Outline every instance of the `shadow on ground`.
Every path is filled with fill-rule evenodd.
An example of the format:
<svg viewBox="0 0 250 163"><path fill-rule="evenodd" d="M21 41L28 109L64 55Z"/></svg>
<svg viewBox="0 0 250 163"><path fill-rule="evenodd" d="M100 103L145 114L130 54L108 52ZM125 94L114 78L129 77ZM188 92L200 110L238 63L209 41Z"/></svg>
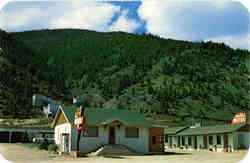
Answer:
<svg viewBox="0 0 250 163"><path fill-rule="evenodd" d="M145 154L145 156L150 155L148 156L157 155L191 155L191 153L184 153L170 152L164 152L162 153L155 153Z"/></svg>
<svg viewBox="0 0 250 163"><path fill-rule="evenodd" d="M106 155L101 157L107 158L120 159L129 159L127 157L123 157L119 156L115 155L117 156L111 155Z"/></svg>
<svg viewBox="0 0 250 163"><path fill-rule="evenodd" d="M169 152L166 152L162 153L158 153L142 154L133 154L133 155L119 154L121 155L117 154L103 155L99 155L105 158L109 158L120 159L126 159L130 156L158 156L156 155L160 156L159 155L163 156L166 155L164 156L177 155L192 155L192 153L185 153Z"/></svg>

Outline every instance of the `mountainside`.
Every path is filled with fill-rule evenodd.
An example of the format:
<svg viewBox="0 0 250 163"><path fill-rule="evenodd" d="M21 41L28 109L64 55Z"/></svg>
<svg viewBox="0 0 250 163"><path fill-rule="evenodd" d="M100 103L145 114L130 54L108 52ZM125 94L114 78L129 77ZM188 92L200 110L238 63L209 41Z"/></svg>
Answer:
<svg viewBox="0 0 250 163"><path fill-rule="evenodd" d="M234 50L222 43L203 42L199 43L195 43L166 39L151 35L134 35L121 32L101 33L92 31L64 29L65 30L52 30L32 31L16 33L8 33L1 32L0 41L0 46L6 54L2 55L3 60L10 63L9 67L5 71L1 71L0 75L10 73L8 69L14 70L28 74L35 79L33 81L25 82L21 82L30 78L20 79L15 79L25 85L18 85L18 82L13 81L14 85L22 90L24 96L16 96L16 99L23 98L31 98L30 94L38 92L51 97L62 101L67 104L71 102L71 94L77 94L83 96L86 101L88 106L97 107L128 109L136 109L147 115L151 116L152 114L177 116L183 118L187 117L202 118L209 118L223 120L230 120L234 113L241 111L249 111L249 61L250 53L246 50ZM24 91L26 87L30 90L26 95ZM5 109L11 104L5 105ZM7 36L11 38L10 40L6 39ZM5 76L14 77L10 74ZM9 89L12 85L7 85Z"/></svg>
<svg viewBox="0 0 250 163"><path fill-rule="evenodd" d="M33 114L38 112L35 110L33 110L31 103L31 98L33 93L38 91L41 86L41 82L43 77L43 74L37 68L38 63L33 59L34 53L32 52L23 44L5 32L0 30L0 80L0 117L27 117L34 116Z"/></svg>

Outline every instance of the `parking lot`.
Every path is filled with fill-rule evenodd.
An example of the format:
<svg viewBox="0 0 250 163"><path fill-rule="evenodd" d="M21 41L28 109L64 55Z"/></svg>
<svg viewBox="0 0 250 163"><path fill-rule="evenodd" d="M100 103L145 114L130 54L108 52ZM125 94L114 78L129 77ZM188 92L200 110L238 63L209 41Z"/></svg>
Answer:
<svg viewBox="0 0 250 163"><path fill-rule="evenodd" d="M80 158L73 158L67 155L57 155L49 153L47 151L34 148L26 147L22 144L18 143L14 144L2 143L0 146L0 152L5 158L13 163L84 163L82 162L91 163L113 163L117 162L122 163L150 163L154 162L155 163L236 163L243 159L246 155L247 151L228 153L220 152L198 151L167 151L166 153L157 155L130 156L88 156Z"/></svg>

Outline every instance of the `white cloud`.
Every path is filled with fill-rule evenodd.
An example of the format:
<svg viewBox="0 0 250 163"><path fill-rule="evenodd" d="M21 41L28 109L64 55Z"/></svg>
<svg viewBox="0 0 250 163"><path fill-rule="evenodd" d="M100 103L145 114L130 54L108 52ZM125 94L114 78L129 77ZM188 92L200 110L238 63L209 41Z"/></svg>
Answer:
<svg viewBox="0 0 250 163"><path fill-rule="evenodd" d="M0 12L1 10L5 5L11 1L13 0L2 0L0 3Z"/></svg>
<svg viewBox="0 0 250 163"><path fill-rule="evenodd" d="M246 19L241 19L247 17L245 11L239 10L240 6L239 5L234 8L231 0L168 0L160 1L144 0L139 8L138 13L141 19L146 20L146 26L147 32L161 36L161 37L185 40L205 40L222 41L235 48L249 48L249 35L247 35L246 24ZM49 9L39 8L41 6L36 6L32 8L25 7L19 9L17 5L13 5L17 10L12 10L9 12L1 12L0 17L0 24L2 29L9 31L17 31L47 28L80 28L101 31L118 31L132 32L142 25L134 19L129 19L127 10L123 11L121 15L116 22L111 22L114 15L122 9L120 7L108 3L104 4L97 1L84 0L68 0L69 5L59 8L49 6ZM250 5L250 0L238 0L249 9ZM0 2L0 8L6 3ZM234 5L238 2L234 0ZM238 20L243 20L243 23Z"/></svg>
<svg viewBox="0 0 250 163"><path fill-rule="evenodd" d="M247 35L236 35L220 37L211 38L204 40L206 41L221 42L219 43L223 42L232 47L233 48L247 49L250 50L250 33Z"/></svg>
<svg viewBox="0 0 250 163"><path fill-rule="evenodd" d="M47 4L47 8L34 5L37 3L32 3L33 8L27 5L18 6L17 2L11 2L9 6L4 9L0 16L0 20L1 28L7 31L18 31L49 28L49 29L68 28L87 29L99 31L104 32L110 31L117 30L128 32L132 32L140 26L134 19L128 19L128 11L122 11L121 15L116 22L111 22L112 18L121 11L121 7L114 5L110 3L103 3L99 1L81 0L74 0L72 1L68 1L63 3L57 2L57 4ZM113 24L110 26L111 23Z"/></svg>
<svg viewBox="0 0 250 163"><path fill-rule="evenodd" d="M29 9L21 10L9 13L2 12L0 15L0 23L2 28L5 29L15 30L17 28L21 28L27 26L29 26L33 23L31 22L35 22L38 20L42 20L40 19L44 14L41 9L37 8L27 8ZM33 25L34 27L34 24Z"/></svg>
<svg viewBox="0 0 250 163"><path fill-rule="evenodd" d="M164 1L143 1L142 4L138 10L138 14L140 18L146 21L146 26L147 32L158 35L165 38L171 38L176 39L193 41L194 40L206 40L208 39L222 41L223 39L226 43L235 48L241 47L242 48L249 48L249 38L247 34L250 30L249 27L249 14L246 8L236 1L206 0L201 1L195 0L166 0ZM242 40L240 42L234 39Z"/></svg>
<svg viewBox="0 0 250 163"><path fill-rule="evenodd" d="M248 0L237 0L239 1L247 8L248 8L249 13L250 11L250 1Z"/></svg>
<svg viewBox="0 0 250 163"><path fill-rule="evenodd" d="M96 2L77 1L73 1L72 5L72 9L69 11L65 12L65 14L53 20L51 28L77 28L90 29L100 31L107 31L109 27L108 24L111 20L115 13L120 11L120 7L109 4L104 4Z"/></svg>
<svg viewBox="0 0 250 163"><path fill-rule="evenodd" d="M113 23L110 27L109 31L122 31L126 32L131 33L139 27L140 27L141 24L140 24L133 19L129 19L128 16L128 12L130 11L126 10L123 10L122 13L116 22Z"/></svg>

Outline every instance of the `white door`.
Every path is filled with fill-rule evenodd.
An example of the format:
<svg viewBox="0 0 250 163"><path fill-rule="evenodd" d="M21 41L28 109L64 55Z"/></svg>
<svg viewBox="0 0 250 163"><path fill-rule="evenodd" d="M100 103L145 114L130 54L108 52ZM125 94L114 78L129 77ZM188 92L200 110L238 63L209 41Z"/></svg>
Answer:
<svg viewBox="0 0 250 163"><path fill-rule="evenodd" d="M61 137L62 151L64 153L68 153L69 151L69 134L67 133L63 133Z"/></svg>

